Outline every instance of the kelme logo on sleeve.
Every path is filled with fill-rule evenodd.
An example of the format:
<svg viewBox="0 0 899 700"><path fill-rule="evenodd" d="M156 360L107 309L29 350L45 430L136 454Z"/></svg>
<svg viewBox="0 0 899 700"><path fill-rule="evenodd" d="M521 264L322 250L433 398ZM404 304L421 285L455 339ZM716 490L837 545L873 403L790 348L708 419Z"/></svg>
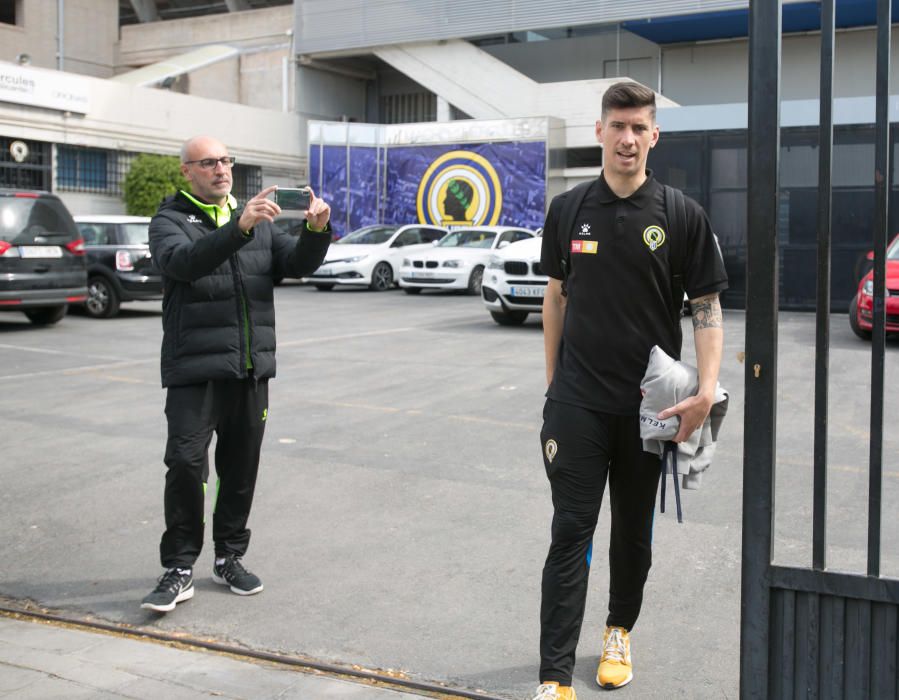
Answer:
<svg viewBox="0 0 899 700"><path fill-rule="evenodd" d="M643 241L651 251L655 251L665 243L666 237L665 231L660 227L655 225L651 225L644 230L643 235Z"/></svg>

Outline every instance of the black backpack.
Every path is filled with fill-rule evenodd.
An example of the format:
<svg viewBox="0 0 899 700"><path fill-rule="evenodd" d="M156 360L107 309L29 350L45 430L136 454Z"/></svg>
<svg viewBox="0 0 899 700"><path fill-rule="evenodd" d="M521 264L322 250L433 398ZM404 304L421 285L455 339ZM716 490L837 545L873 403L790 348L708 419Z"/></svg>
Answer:
<svg viewBox="0 0 899 700"><path fill-rule="evenodd" d="M672 252L671 257L671 313L680 337L680 320L682 315L684 291L683 281L684 255L684 238L686 234L686 209L684 195L680 190L663 184L664 190L665 208L668 227L667 235ZM575 220L589 188L595 181L591 180L577 185L569 191L560 215L560 242L562 246L561 268L563 272L562 293L567 296L566 282L570 271L570 264L571 235Z"/></svg>

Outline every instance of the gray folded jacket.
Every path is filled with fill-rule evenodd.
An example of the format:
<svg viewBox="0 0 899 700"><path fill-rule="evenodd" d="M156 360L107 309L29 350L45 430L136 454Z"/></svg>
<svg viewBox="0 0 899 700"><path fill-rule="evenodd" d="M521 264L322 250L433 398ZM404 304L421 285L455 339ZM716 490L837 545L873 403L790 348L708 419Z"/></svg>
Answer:
<svg viewBox="0 0 899 700"><path fill-rule="evenodd" d="M651 351L648 367L641 383L642 400L640 408L640 431L644 450L662 457L665 451L665 443L673 439L678 432L680 421L679 415L661 421L656 417L660 412L695 394L698 390L699 383L698 372L696 368L670 357L659 346L654 346ZM717 383L714 403L708 416L700 429L696 430L686 441L678 444L677 457L677 470L682 479L683 489L699 489L702 473L709 467L715 450L715 445L722 422L727 410L729 397L727 392Z"/></svg>

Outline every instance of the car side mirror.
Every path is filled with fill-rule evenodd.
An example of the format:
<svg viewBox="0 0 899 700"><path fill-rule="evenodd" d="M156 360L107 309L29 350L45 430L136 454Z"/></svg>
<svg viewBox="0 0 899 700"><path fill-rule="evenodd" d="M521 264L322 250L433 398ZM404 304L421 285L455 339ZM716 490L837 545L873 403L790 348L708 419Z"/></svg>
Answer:
<svg viewBox="0 0 899 700"><path fill-rule="evenodd" d="M866 259L870 261L874 261L874 251L872 250L866 254Z"/></svg>
<svg viewBox="0 0 899 700"><path fill-rule="evenodd" d="M430 243L434 246L437 246L439 241L435 240Z"/></svg>
<svg viewBox="0 0 899 700"><path fill-rule="evenodd" d="M498 249L501 249L510 245L509 241L502 241L497 245Z"/></svg>

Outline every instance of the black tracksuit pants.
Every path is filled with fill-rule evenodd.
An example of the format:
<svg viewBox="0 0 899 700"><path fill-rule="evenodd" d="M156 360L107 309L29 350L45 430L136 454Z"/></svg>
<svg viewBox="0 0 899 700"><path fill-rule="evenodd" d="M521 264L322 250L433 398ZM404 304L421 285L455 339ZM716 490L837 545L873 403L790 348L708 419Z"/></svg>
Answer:
<svg viewBox="0 0 899 700"><path fill-rule="evenodd" d="M166 528L160 543L161 562L164 568L192 567L202 549L204 534L204 493L209 474L208 451L213 432L217 435L215 465L218 481L213 514L213 537L216 557L245 555L250 538L250 530L246 527L253 498L268 406L268 382L243 379L211 381L199 384L168 388L165 409L168 431L165 459L167 467L164 502Z"/></svg>
<svg viewBox="0 0 899 700"><path fill-rule="evenodd" d="M607 479L609 483L611 504L611 527L609 553L610 583L608 624L631 630L641 609L644 585L651 565L651 544L654 506L661 468L660 457L642 451L638 415L624 416L601 413L547 399L544 410L544 424L541 433L544 463L550 483L554 510L550 547L543 571L542 588L540 649L541 654L540 681L556 681L563 685L571 685L575 655L585 608L592 542Z"/></svg>

